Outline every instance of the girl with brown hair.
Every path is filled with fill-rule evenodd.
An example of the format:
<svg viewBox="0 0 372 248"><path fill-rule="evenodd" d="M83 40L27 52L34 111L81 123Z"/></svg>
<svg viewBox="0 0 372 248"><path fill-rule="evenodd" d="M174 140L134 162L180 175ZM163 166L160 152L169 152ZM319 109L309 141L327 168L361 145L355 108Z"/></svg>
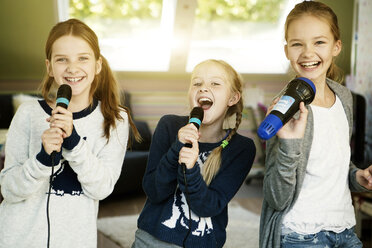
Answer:
<svg viewBox="0 0 372 248"><path fill-rule="evenodd" d="M33 247L68 247L91 248L97 246L97 229L96 222L99 202L111 193L120 174L126 150L130 125L138 138L138 133L131 119L128 108L119 106L118 87L106 60L100 53L97 36L87 25L75 18L55 25L50 32L45 47L47 73L41 85L43 100L36 100L22 104L17 111L10 126L7 138L5 152L5 166L0 175L0 183L4 200L0 206L0 247L14 248ZM56 91L62 85L71 87L71 99L66 101L67 109L56 104ZM52 173L55 166L56 173Z"/></svg>

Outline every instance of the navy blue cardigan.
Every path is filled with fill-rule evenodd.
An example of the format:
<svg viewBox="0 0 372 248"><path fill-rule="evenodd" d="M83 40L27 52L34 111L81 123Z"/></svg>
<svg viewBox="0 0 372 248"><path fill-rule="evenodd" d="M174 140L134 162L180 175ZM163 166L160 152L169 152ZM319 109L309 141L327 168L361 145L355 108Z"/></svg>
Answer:
<svg viewBox="0 0 372 248"><path fill-rule="evenodd" d="M184 146L177 138L178 130L187 124L189 118L185 116L166 115L161 118L154 133L147 166L143 181L143 188L148 198L138 220L138 227L161 240L181 246L184 238L188 231L189 218L188 207L184 196L185 188L182 170L178 162L179 151ZM251 168L255 155L256 149L253 140L235 133L228 146L222 150L222 162L220 170L209 186L206 185L201 175L200 168L212 150L220 145L222 141L215 143L199 143L199 157L194 167L186 171L189 195L189 204L192 211L192 219L191 232L186 241L186 247L222 247L226 240L226 228L228 220L227 207L228 203L240 188Z"/></svg>

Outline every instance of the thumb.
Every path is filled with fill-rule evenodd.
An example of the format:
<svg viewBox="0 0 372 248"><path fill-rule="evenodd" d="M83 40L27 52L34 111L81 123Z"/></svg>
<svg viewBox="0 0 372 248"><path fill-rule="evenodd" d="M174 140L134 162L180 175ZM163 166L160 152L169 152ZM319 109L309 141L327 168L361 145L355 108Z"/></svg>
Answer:
<svg viewBox="0 0 372 248"><path fill-rule="evenodd" d="M308 110L305 106L304 102L301 102L299 108L300 106L300 115L298 120L302 122L306 122L307 120L308 114Z"/></svg>
<svg viewBox="0 0 372 248"><path fill-rule="evenodd" d="M368 181L368 185L371 186L372 186L372 165L367 168L363 170L362 176Z"/></svg>

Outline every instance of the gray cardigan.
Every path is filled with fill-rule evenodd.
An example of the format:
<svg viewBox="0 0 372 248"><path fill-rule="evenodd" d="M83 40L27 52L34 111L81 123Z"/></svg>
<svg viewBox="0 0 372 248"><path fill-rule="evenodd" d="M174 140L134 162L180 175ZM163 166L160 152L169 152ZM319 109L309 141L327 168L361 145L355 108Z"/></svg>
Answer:
<svg viewBox="0 0 372 248"><path fill-rule="evenodd" d="M281 225L284 216L294 204L298 197L305 177L307 163L313 138L313 115L311 108L307 107L309 111L304 139L280 139L276 136L267 141L266 159L265 166L266 168L263 189L264 193L264 197L261 215L260 225L259 244L261 248L269 248L280 247ZM327 84L340 99L344 108L349 125L349 136L351 138L353 121L352 112L352 96L350 91L345 87L327 78ZM357 183L355 174L358 169L350 161L349 180L349 186L352 191L366 191L366 189Z"/></svg>

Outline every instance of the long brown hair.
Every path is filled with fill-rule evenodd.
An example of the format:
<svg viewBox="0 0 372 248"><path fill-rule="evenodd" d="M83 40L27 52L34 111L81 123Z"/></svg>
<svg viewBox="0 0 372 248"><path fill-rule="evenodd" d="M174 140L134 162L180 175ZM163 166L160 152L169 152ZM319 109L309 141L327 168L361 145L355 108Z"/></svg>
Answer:
<svg viewBox="0 0 372 248"><path fill-rule="evenodd" d="M225 120L230 119L228 118L236 114L235 123L235 127L231 130L229 134L225 139L228 143L236 133L239 126L241 122L242 116L243 105L242 92L242 80L241 76L237 73L233 67L226 62L222 60L217 60L211 59L202 62L195 66L194 71L198 67L206 63L212 62L221 67L224 71L227 77L230 88L232 92L239 92L241 97L238 102L234 105L229 107L225 116ZM214 149L208 157L204 164L202 171L203 178L208 186L219 170L221 165L221 153L223 149L222 146L218 146L218 147Z"/></svg>
<svg viewBox="0 0 372 248"><path fill-rule="evenodd" d="M304 15L310 15L323 20L327 22L329 25L335 41L340 40L340 31L338 23L338 19L336 15L331 8L323 3L319 2L311 1L304 1L304 2L297 4L291 11L288 15L286 19L285 26L285 41L288 37L288 28L291 22L299 18ZM334 59L331 64L327 71L327 77L337 82L343 82L344 76L342 70L335 64Z"/></svg>
<svg viewBox="0 0 372 248"><path fill-rule="evenodd" d="M104 135L109 141L110 135L110 129L116 127L116 120L123 120L119 113L123 109L126 111L130 125L136 140L140 140L141 138L137 129L135 126L130 114L130 110L124 106L120 106L119 87L106 59L101 55L97 36L91 28L81 21L76 19L70 19L66 21L57 23L51 30L48 37L45 47L46 58L50 61L52 54L52 46L56 40L63 36L70 35L80 38L87 42L93 51L97 61L100 57L102 60L102 68L99 74L96 74L90 89L90 99L96 99L101 101L101 111L104 117L104 122L103 127L104 131ZM52 102L55 98L55 89L57 85L54 82L54 78L50 76L46 73L42 82L41 87L42 95L46 101Z"/></svg>

